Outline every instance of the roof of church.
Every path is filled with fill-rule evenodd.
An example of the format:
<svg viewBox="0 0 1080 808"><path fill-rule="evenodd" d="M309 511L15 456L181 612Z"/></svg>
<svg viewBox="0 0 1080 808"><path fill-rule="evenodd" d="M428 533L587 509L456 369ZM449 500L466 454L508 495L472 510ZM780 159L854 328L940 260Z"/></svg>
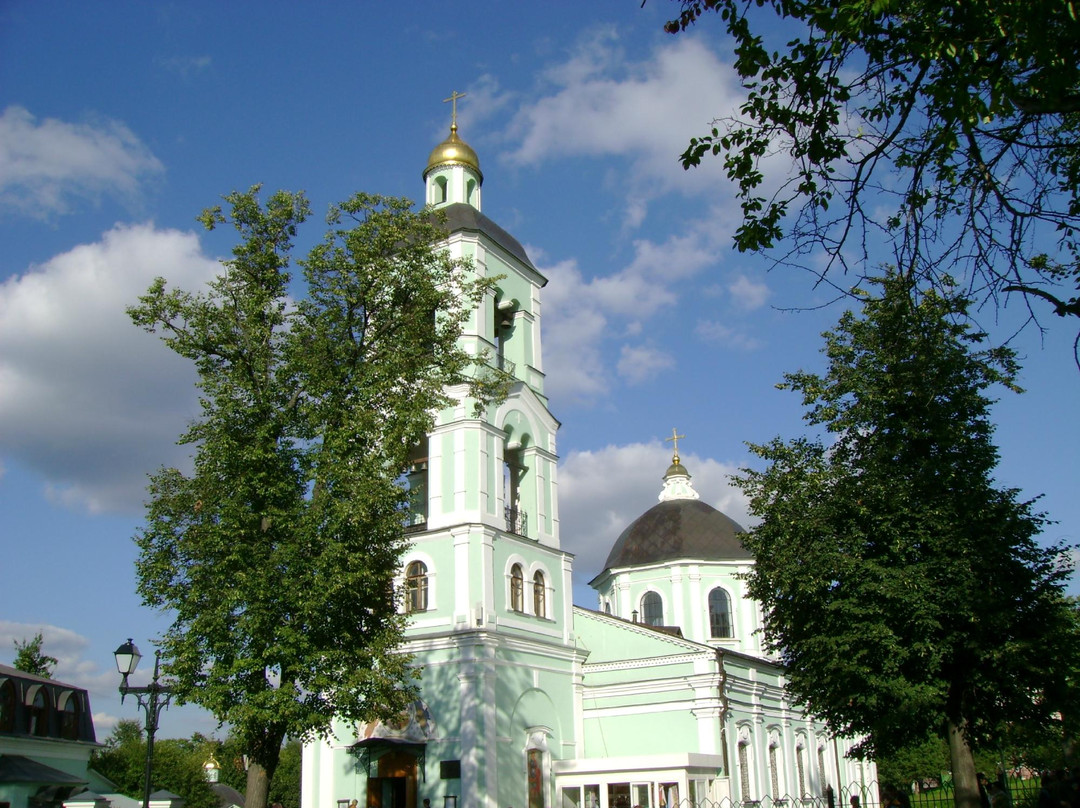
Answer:
<svg viewBox="0 0 1080 808"><path fill-rule="evenodd" d="M447 205L439 209L446 217L446 225L451 233L464 230L482 233L523 263L530 269L538 272L528 257L520 242L492 220L471 205L459 202Z"/></svg>
<svg viewBox="0 0 1080 808"><path fill-rule="evenodd" d="M677 443L673 459L665 475L659 504L652 507L625 529L616 541L605 563L605 569L661 563L682 559L709 561L753 559L738 536L745 532L741 526L721 512L700 500L690 481L690 475L679 459Z"/></svg>
<svg viewBox="0 0 1080 808"><path fill-rule="evenodd" d="M681 559L695 559L707 561L753 559L738 537L745 532L741 526L721 512L700 500L676 499L662 502L652 507L625 529L615 543L604 565L605 569L666 562Z"/></svg>

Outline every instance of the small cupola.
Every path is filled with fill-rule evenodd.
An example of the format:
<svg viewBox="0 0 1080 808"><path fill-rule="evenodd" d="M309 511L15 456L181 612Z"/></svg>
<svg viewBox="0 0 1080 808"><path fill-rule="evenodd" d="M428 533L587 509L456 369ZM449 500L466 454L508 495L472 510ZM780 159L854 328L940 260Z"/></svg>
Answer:
<svg viewBox="0 0 1080 808"><path fill-rule="evenodd" d="M691 476L686 468L682 465L678 450L678 438L682 437L673 428L673 437L665 440L674 441L674 448L672 462L663 478L663 487L658 498L662 502L674 500L699 500L699 495L694 489L691 483Z"/></svg>
<svg viewBox="0 0 1080 808"><path fill-rule="evenodd" d="M477 174L482 184L482 174L476 152L458 136L458 128L456 122L451 124L450 135L431 152L424 174L425 179L434 170L442 166L453 165L460 165L470 169Z"/></svg>
<svg viewBox="0 0 1080 808"><path fill-rule="evenodd" d="M446 101L453 102L452 119L449 136L432 150L423 174L426 188L425 203L436 207L457 203L465 203L480 211L480 190L483 178L477 154L458 134L456 119L456 102L466 94L455 92Z"/></svg>

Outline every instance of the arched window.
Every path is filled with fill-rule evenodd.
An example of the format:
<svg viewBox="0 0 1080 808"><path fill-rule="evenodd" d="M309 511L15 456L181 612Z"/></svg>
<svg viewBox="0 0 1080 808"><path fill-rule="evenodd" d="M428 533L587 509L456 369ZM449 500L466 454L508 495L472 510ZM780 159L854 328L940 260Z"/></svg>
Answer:
<svg viewBox="0 0 1080 808"><path fill-rule="evenodd" d="M510 592L510 601L511 609L516 612L524 612L523 574L522 567L518 564L514 564L511 569Z"/></svg>
<svg viewBox="0 0 1080 808"><path fill-rule="evenodd" d="M28 693L27 730L29 734L41 737L48 735L49 703L48 694L44 687L38 686L32 691L32 696Z"/></svg>
<svg viewBox="0 0 1080 808"><path fill-rule="evenodd" d="M432 204L440 204L447 201L447 178L444 176L437 176L432 189L433 193Z"/></svg>
<svg viewBox="0 0 1080 808"><path fill-rule="evenodd" d="M644 624L652 626L664 626L662 600L659 594L652 591L645 593L641 601L642 621Z"/></svg>
<svg viewBox="0 0 1080 808"><path fill-rule="evenodd" d="M546 617L546 588L544 575L541 571L537 571L533 577L533 612L536 617Z"/></svg>
<svg viewBox="0 0 1080 808"><path fill-rule="evenodd" d="M15 728L15 718L16 696L14 683L9 679L5 679L0 685L0 731L7 732L13 732Z"/></svg>
<svg viewBox="0 0 1080 808"><path fill-rule="evenodd" d="M79 731L80 705L78 695L73 691L67 691L61 698L58 705L61 737L68 740L77 740Z"/></svg>
<svg viewBox="0 0 1080 808"><path fill-rule="evenodd" d="M406 569L406 611L410 613L427 611L428 607L428 571L426 565L420 561L412 561Z"/></svg>
<svg viewBox="0 0 1080 808"><path fill-rule="evenodd" d="M709 593L708 602L711 638L733 638L730 599L725 589L716 587Z"/></svg>

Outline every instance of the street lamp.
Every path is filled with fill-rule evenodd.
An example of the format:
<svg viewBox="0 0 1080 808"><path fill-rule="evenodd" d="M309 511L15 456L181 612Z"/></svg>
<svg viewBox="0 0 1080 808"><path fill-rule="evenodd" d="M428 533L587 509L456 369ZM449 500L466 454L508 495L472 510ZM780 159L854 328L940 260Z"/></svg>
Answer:
<svg viewBox="0 0 1080 808"><path fill-rule="evenodd" d="M155 651L155 666L151 683L146 686L128 686L128 678L135 670L142 655L130 638L114 652L117 668L123 679L119 688L122 703L126 695L132 694L136 696L139 706L144 710L146 717L147 749L144 778L143 808L149 808L154 740L161 710L168 706L172 693L171 687L159 683L160 651Z"/></svg>

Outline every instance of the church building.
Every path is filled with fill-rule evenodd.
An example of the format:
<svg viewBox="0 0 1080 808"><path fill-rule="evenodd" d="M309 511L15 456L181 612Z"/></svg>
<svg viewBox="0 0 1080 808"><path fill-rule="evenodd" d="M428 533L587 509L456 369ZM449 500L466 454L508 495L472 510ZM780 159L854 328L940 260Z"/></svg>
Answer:
<svg viewBox="0 0 1080 808"><path fill-rule="evenodd" d="M425 201L445 213L448 231L445 248L452 256L470 259L479 277L499 277L497 288L472 313L461 338L472 353L483 354L512 381L508 396L477 415L464 387L452 392L458 404L439 413L410 470L409 548L402 558L400 585L409 619L404 648L421 668L420 698L409 713L389 722L355 725L339 722L333 737L304 747L301 808L477 808L665 808L766 801L768 805L819 800L829 787L835 795L861 794L863 805L877 801L865 788L875 779L874 765L846 758L851 740L836 739L786 698L782 671L761 649L761 608L747 597L741 576L754 562L739 540L742 527L700 500L676 449L655 504L623 531L591 586L598 592L596 611L572 603L572 556L560 547L556 439L559 424L548 408L541 350L541 292L546 282L519 242L481 211L481 167L476 153L459 137L455 118L448 138L434 149L424 171Z"/></svg>

